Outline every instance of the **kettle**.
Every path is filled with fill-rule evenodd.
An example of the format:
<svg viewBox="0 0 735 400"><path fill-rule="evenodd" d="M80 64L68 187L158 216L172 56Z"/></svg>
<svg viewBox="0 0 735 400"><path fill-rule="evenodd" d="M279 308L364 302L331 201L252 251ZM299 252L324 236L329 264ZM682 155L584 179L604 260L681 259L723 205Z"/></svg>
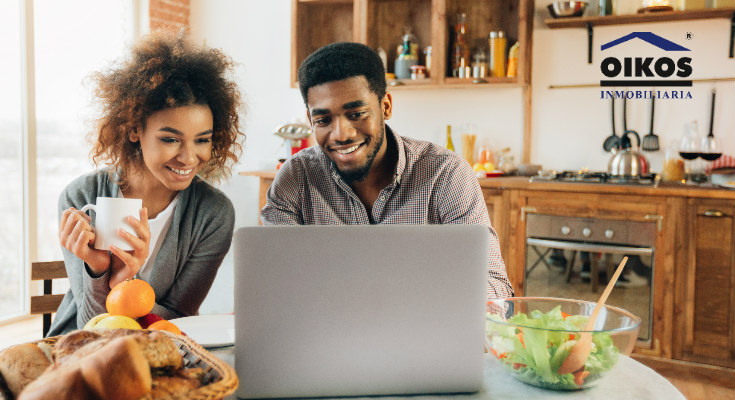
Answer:
<svg viewBox="0 0 735 400"><path fill-rule="evenodd" d="M611 149L613 155L608 164L608 173L613 176L634 177L649 174L649 165L648 161L644 155L637 150L640 145L640 136L635 130L626 130L622 137L617 148ZM637 146L633 149L629 135L635 135L637 142Z"/></svg>

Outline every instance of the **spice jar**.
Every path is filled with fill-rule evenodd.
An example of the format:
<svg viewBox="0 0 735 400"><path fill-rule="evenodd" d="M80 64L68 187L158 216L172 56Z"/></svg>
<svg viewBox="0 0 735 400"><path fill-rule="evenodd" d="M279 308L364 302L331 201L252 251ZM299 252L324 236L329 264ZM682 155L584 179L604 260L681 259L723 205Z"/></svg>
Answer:
<svg viewBox="0 0 735 400"><path fill-rule="evenodd" d="M426 77L425 70L425 66L421 65L414 65L410 67L411 71L411 79L414 80L424 79Z"/></svg>
<svg viewBox="0 0 735 400"><path fill-rule="evenodd" d="M488 74L487 55L486 50L482 49L476 53L474 57L474 62L472 65L472 77L475 79L480 79L485 78Z"/></svg>
<svg viewBox="0 0 735 400"><path fill-rule="evenodd" d="M671 145L670 147L666 149L664 161L662 169L661 180L668 182L685 182L685 165L683 160L679 156L677 149Z"/></svg>

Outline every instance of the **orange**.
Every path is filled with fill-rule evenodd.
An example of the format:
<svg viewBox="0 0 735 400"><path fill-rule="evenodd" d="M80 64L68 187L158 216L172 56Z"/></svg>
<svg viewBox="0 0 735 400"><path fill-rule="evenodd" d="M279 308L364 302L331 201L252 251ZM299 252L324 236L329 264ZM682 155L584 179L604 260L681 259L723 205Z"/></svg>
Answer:
<svg viewBox="0 0 735 400"><path fill-rule="evenodd" d="M178 335L182 334L180 330L176 325L169 321L165 320L159 320L150 325L149 325L147 329L152 330L162 330L174 333Z"/></svg>
<svg viewBox="0 0 735 400"><path fill-rule="evenodd" d="M117 284L110 292L106 300L106 307L109 314L116 315L121 315L133 318L139 318L149 313L152 309L155 303L155 294L153 289L146 281L139 279L130 279Z"/></svg>

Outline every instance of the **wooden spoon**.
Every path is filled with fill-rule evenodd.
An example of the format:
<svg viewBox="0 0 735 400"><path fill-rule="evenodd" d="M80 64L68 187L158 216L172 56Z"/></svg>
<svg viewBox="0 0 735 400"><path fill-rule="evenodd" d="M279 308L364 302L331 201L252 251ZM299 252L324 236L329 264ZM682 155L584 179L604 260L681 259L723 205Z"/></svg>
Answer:
<svg viewBox="0 0 735 400"><path fill-rule="evenodd" d="M558 373L562 374L572 373L579 370L584 367L586 361L591 351L592 337L591 331L593 330L599 313L618 279L627 261L627 257L624 257L612 277L602 294L581 333L579 340L575 343L567 356L559 368ZM598 277L591 277L595 279Z"/></svg>

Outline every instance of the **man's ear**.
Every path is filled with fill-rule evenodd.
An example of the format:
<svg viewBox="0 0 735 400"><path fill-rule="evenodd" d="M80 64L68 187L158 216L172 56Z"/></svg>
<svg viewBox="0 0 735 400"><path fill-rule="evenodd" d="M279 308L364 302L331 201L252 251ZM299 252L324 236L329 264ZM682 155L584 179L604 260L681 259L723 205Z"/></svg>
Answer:
<svg viewBox="0 0 735 400"><path fill-rule="evenodd" d="M390 93L388 92L387 91L381 101L381 106L383 114L383 118L387 120L391 118L392 114L392 97Z"/></svg>
<svg viewBox="0 0 735 400"><path fill-rule="evenodd" d="M133 129L129 134L129 140L132 142L138 142L140 139L139 133L142 129L141 128L143 127L139 126L137 126L133 128Z"/></svg>

